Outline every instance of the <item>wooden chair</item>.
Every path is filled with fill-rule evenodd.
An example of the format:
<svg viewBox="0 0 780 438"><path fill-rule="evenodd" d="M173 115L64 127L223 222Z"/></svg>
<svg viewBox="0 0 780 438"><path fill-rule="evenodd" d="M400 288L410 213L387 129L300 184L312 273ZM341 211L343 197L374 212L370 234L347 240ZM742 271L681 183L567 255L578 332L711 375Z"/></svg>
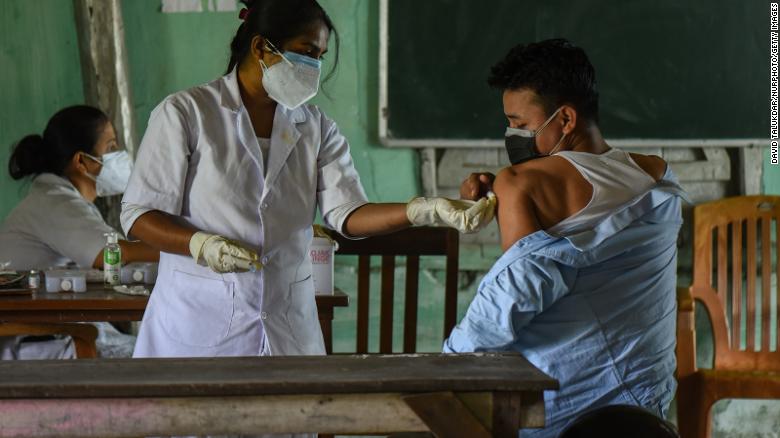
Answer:
<svg viewBox="0 0 780 438"><path fill-rule="evenodd" d="M22 335L33 336L56 335L68 335L72 337L74 341L76 352L76 357L80 359L97 357L95 342L98 332L96 326L89 324L51 323L36 323L32 324L20 323L0 323L0 336L17 336Z"/></svg>
<svg viewBox="0 0 780 438"><path fill-rule="evenodd" d="M404 316L403 353L416 353L418 290L420 256L436 255L446 256L446 268L443 339L447 337L456 323L458 280L459 235L455 229L432 227L418 227L383 236L373 237L361 240L349 240L339 236L335 237L339 245L338 255L358 255L358 280L356 353L368 353L369 337L369 300L371 255L381 256L381 300L379 346L379 353L393 353L393 326L394 276L396 264L395 256L406 256L406 271Z"/></svg>
<svg viewBox="0 0 780 438"><path fill-rule="evenodd" d="M771 306L772 286L772 249L771 236L773 229L778 238L775 254L780 257L780 196L746 196L726 199L697 206L694 210L694 246L693 285L678 291L677 364L678 389L677 394L678 424L682 438L709 437L711 426L710 409L717 400L727 398L752 398L761 399L780 398L780 349L776 343L770 346L771 316L774 312L780 321L780 309ZM704 305L712 322L714 350L714 365L712 369L697 369L694 318L694 299ZM761 292L759 303L756 287L760 271ZM780 258L775 272L780 274ZM743 334L746 339L744 347L742 343ZM754 340L758 333L761 341ZM756 322L760 328L756 333Z"/></svg>

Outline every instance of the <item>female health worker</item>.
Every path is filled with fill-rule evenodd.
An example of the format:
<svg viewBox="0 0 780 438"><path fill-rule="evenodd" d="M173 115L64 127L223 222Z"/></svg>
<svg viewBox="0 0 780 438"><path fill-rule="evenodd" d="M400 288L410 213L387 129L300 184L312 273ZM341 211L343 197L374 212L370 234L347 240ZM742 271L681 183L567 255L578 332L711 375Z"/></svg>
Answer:
<svg viewBox="0 0 780 438"><path fill-rule="evenodd" d="M115 232L104 220L93 202L99 196L121 194L128 182L132 163L126 152L118 147L114 129L107 116L97 108L81 105L62 109L51 117L42 135L35 134L26 136L15 145L8 167L11 177L17 180L32 176L33 180L27 195L9 214L0 227L0 262L9 264L10 269L19 270L42 269L73 264L83 268L102 268L106 233ZM68 357L73 354L69 341L28 344L20 337L16 337L9 347L9 338L4 338L3 358L31 359ZM160 255L158 251L142 243L120 240L123 262L142 261L156 261ZM108 334L119 334L107 323L99 323L98 353L107 353L110 346L101 344Z"/></svg>
<svg viewBox="0 0 780 438"><path fill-rule="evenodd" d="M212 82L168 96L152 113L123 202L122 224L127 233L161 250L158 280L144 316L134 357L282 355L306 355L325 354L317 315L308 249L312 236L312 224L318 207L326 225L351 238L391 232L415 225L447 225L472 233L492 220L495 200L484 198L479 201L455 201L442 198L416 198L408 204L369 204L351 160L348 143L333 121L315 106L303 104L318 91L321 59L327 50L330 33L336 33L331 19L315 0L247 0L239 18L243 20L232 42L228 74Z"/></svg>

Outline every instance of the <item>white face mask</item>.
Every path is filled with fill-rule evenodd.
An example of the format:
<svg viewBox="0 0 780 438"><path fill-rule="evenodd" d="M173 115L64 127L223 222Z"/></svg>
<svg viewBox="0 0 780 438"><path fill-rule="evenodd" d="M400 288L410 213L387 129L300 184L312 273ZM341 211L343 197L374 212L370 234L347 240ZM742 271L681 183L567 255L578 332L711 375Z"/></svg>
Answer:
<svg viewBox="0 0 780 438"><path fill-rule="evenodd" d="M322 61L292 52L281 53L269 42L271 52L282 56L282 61L268 67L261 58L260 62L263 72L262 83L269 96L277 102L289 109L295 109L316 95L318 91Z"/></svg>
<svg viewBox="0 0 780 438"><path fill-rule="evenodd" d="M108 153L103 155L102 160L91 155L85 153L85 155L103 165L99 173L96 178L88 173L86 175L96 182L96 191L98 197L102 197L116 195L124 193L129 181L132 170L132 160L126 151L119 151Z"/></svg>

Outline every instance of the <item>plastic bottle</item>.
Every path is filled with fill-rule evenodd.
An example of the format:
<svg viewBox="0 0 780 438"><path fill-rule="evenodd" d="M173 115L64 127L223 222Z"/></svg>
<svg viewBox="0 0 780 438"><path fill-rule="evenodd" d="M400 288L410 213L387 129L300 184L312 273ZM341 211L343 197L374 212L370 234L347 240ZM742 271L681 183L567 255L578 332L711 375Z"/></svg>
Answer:
<svg viewBox="0 0 780 438"><path fill-rule="evenodd" d="M104 272L104 284L107 286L114 286L120 284L121 260L121 248L118 244L118 238L116 233L112 232L113 233L106 233L107 242L103 252L104 264L103 268Z"/></svg>

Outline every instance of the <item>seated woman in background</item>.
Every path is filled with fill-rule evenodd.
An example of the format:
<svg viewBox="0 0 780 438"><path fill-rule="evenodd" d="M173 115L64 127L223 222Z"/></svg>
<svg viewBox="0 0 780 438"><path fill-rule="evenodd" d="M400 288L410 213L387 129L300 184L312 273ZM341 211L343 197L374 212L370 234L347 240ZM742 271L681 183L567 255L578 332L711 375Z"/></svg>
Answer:
<svg viewBox="0 0 780 438"><path fill-rule="evenodd" d="M24 137L15 147L9 161L9 171L12 179L19 180L32 175L32 184L26 197L12 210L0 227L0 262L10 262L10 269L22 271L74 264L81 268L102 268L106 233L118 231L107 224L94 204L95 197L121 194L126 187L131 168L130 156L118 146L114 129L107 116L97 108L82 105L65 108L50 119L42 136L35 134ZM24 343L23 337L11 338L0 338L0 358L7 359L65 358L74 356L71 339ZM159 252L142 243L120 240L123 263L138 261L158 261ZM109 323L98 323L98 354L117 347L104 344L107 338L123 338ZM128 355L133 351L130 345L124 349ZM125 343L132 343L133 339L124 338Z"/></svg>

